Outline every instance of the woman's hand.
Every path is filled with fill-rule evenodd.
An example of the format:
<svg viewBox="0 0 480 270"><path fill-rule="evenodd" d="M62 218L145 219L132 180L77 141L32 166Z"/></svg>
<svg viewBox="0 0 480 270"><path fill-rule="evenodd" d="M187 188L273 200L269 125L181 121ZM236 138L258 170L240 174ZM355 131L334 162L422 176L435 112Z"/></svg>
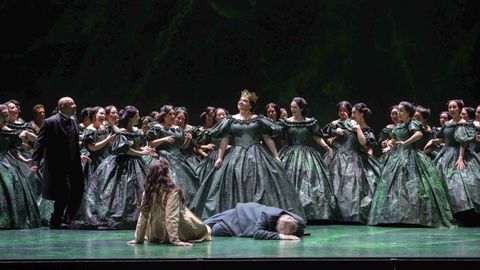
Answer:
<svg viewBox="0 0 480 270"><path fill-rule="evenodd" d="M169 135L171 136L167 136L163 138L162 137L160 141L163 143L173 144L175 141L174 135Z"/></svg>
<svg viewBox="0 0 480 270"><path fill-rule="evenodd" d="M455 164L456 168L459 170L463 170L464 166L465 167L463 159L461 159L459 158Z"/></svg>
<svg viewBox="0 0 480 270"><path fill-rule="evenodd" d="M220 168L221 164L222 166L222 158L221 160L220 158L216 160L215 163L215 168L218 168L216 169Z"/></svg>
<svg viewBox="0 0 480 270"><path fill-rule="evenodd" d="M178 246L193 246L193 244L188 242L179 241L174 243L173 244L173 245Z"/></svg>
<svg viewBox="0 0 480 270"><path fill-rule="evenodd" d="M128 241L127 244L131 245L138 244L142 244L144 243L136 240L130 240L132 241Z"/></svg>

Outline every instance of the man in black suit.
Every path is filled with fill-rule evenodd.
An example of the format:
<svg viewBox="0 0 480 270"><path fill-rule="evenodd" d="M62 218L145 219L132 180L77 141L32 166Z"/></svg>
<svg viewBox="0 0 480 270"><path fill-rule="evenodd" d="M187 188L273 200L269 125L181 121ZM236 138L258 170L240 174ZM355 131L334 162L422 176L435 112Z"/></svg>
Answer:
<svg viewBox="0 0 480 270"><path fill-rule="evenodd" d="M31 168L32 172L37 172L41 160L44 159L44 163L42 185L42 195L45 199L54 200L54 211L51 215L50 224L50 229L65 229L69 226L61 223L66 214L66 221L71 221L75 216L79 208L82 198L84 190L84 182L79 145L79 133L77 121L74 118L76 107L74 100L69 97L63 97L58 102L58 112L44 120L35 143L33 152Z"/></svg>
<svg viewBox="0 0 480 270"><path fill-rule="evenodd" d="M279 208L262 205L257 203L250 202L248 203L238 203L235 208L219 213L205 220L204 223L208 225L212 228L212 235L217 236L227 236L252 237L256 239L269 240L299 240L304 233L305 221L299 216L291 212Z"/></svg>

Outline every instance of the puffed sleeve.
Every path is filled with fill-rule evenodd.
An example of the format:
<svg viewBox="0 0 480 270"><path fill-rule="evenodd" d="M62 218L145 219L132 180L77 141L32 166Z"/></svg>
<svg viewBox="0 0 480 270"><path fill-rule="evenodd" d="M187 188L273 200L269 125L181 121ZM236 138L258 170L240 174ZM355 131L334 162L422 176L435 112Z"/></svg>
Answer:
<svg viewBox="0 0 480 270"><path fill-rule="evenodd" d="M393 129L386 127L384 127L380 133L379 136L378 142L380 143L385 140L390 139L391 139L392 133Z"/></svg>
<svg viewBox="0 0 480 270"><path fill-rule="evenodd" d="M340 122L336 120L337 121L334 121L325 125L322 129L323 136L328 138L329 137L333 137L337 135L336 130L339 126L340 127L338 123Z"/></svg>
<svg viewBox="0 0 480 270"><path fill-rule="evenodd" d="M112 152L117 155L120 154L126 154L133 144L134 143L133 140L129 140L125 133L126 132L119 132L116 136L114 142L112 146Z"/></svg>
<svg viewBox="0 0 480 270"><path fill-rule="evenodd" d="M179 195L177 191L172 191L167 195L168 197L165 209L165 213L166 223L165 225L169 239L170 243L175 243L180 242L178 230L179 230L179 226L180 212L182 204Z"/></svg>
<svg viewBox="0 0 480 270"><path fill-rule="evenodd" d="M311 133L313 136L323 137L324 135L322 134L324 134L321 127L316 119L313 119L313 122L309 125Z"/></svg>
<svg viewBox="0 0 480 270"><path fill-rule="evenodd" d="M377 144L373 130L370 128L364 128L366 129L362 129L362 133L363 132L365 137L367 141L367 146L371 147L375 147Z"/></svg>
<svg viewBox="0 0 480 270"><path fill-rule="evenodd" d="M87 146L88 144L96 142L95 141L95 131L90 129L84 129L84 132L82 141L83 145Z"/></svg>
<svg viewBox="0 0 480 270"><path fill-rule="evenodd" d="M217 123L211 128L209 133L212 138L219 139L229 136L231 133L230 128L231 124L234 119L230 116L227 116L227 117L223 119L219 122Z"/></svg>
<svg viewBox="0 0 480 270"><path fill-rule="evenodd" d="M22 141L20 137L20 131L18 130L15 130L11 131L11 138L12 138L9 143L9 145L8 147L13 150L20 151L22 151Z"/></svg>
<svg viewBox="0 0 480 270"><path fill-rule="evenodd" d="M157 124L150 127L150 128L145 135L145 140L147 141L151 141L160 138L164 137L163 130L162 132L162 127L159 125Z"/></svg>
<svg viewBox="0 0 480 270"><path fill-rule="evenodd" d="M421 122L412 119L409 123L408 126L408 130L412 132L421 131L422 131L423 133L424 129L421 123Z"/></svg>
<svg viewBox="0 0 480 270"><path fill-rule="evenodd" d="M261 133L265 135L270 135L268 136L274 137L281 136L282 134L282 127L278 124L272 120L262 115L258 115L256 119L259 121L261 128Z"/></svg>
<svg viewBox="0 0 480 270"><path fill-rule="evenodd" d="M467 142L471 141L475 139L475 133L476 135L475 126L471 123L460 123L456 125L456 126L454 134L454 139L458 142L460 143Z"/></svg>

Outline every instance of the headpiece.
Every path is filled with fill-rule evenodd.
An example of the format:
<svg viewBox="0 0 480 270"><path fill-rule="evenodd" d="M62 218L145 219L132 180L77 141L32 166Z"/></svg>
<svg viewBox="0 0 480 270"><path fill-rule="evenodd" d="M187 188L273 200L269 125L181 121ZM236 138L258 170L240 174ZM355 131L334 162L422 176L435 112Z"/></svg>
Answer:
<svg viewBox="0 0 480 270"><path fill-rule="evenodd" d="M248 98L249 100L255 103L257 102L258 96L254 93L256 92L251 92L247 89L246 89L241 92L241 96L244 97Z"/></svg>

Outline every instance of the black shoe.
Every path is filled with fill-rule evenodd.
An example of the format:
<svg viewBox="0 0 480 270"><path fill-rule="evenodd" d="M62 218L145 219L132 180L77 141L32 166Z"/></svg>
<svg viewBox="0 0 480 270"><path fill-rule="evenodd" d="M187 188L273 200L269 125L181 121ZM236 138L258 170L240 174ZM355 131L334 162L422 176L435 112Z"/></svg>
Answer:
<svg viewBox="0 0 480 270"><path fill-rule="evenodd" d="M58 224L50 224L49 228L52 229L66 230L70 228L71 227L67 224L62 223Z"/></svg>

